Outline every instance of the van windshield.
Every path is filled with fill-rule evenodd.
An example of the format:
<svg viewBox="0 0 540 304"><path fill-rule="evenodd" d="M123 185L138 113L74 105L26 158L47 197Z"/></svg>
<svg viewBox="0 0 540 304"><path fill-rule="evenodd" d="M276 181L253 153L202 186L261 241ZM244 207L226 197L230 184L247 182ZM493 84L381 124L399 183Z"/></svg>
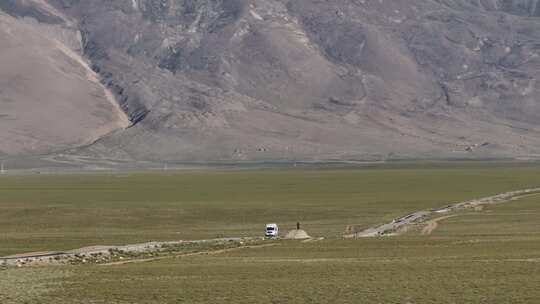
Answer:
<svg viewBox="0 0 540 304"><path fill-rule="evenodd" d="M267 227L268 232L269 231L273 231L274 229L274 227Z"/></svg>

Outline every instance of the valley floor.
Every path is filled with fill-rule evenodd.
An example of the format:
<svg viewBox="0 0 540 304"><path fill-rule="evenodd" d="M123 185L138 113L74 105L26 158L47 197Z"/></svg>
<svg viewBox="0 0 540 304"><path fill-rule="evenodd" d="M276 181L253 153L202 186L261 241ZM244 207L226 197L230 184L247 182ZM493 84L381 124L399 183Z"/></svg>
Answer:
<svg viewBox="0 0 540 304"><path fill-rule="evenodd" d="M293 228L298 219L310 235L326 237L318 242L278 241L272 246L244 248L200 255L177 255L139 263L123 263L108 265L73 265L0 269L0 303L333 303L534 303L540 296L536 288L540 282L540 195L530 195L508 203L461 211L444 218L436 217L425 225L412 226L400 236L340 240L347 224L365 227L385 222L412 211L440 207L444 204L540 185L540 167L534 164L498 165L469 164L451 167L437 165L252 171L61 175L0 177L0 255L42 250L61 250L91 245L154 240L260 234L265 223L277 221L283 229Z"/></svg>

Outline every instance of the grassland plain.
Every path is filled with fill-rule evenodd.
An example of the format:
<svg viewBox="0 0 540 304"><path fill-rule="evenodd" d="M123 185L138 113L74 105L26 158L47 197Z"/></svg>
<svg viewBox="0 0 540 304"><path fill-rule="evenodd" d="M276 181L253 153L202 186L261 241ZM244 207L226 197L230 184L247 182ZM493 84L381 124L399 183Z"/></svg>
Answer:
<svg viewBox="0 0 540 304"><path fill-rule="evenodd" d="M462 213L441 223L440 227L429 236L421 236L414 232L401 236L352 240L329 239L316 242L282 241L276 246L258 249L239 250L216 255L164 259L159 261L111 266L98 266L94 265L9 269L0 272L0 285L5 287L4 295L0 292L2 303L56 303L466 303L538 303L540 292L537 287L540 283L540 196L532 196L516 201L490 206L481 211ZM21 287L29 284L36 287L26 292Z"/></svg>
<svg viewBox="0 0 540 304"><path fill-rule="evenodd" d="M292 227L298 218L311 235L326 236L327 240L306 243L285 241L274 247L242 250L215 255L165 259L153 262L112 266L84 265L0 270L0 303L537 303L540 295L540 196L532 196L444 220L431 235L422 236L413 231L402 236L376 239L344 240L338 239L346 224L371 225L417 209L441 206L450 202L540 185L540 167L535 164L507 164L503 165L459 164L452 168L438 165L349 168L203 172L87 174L1 177L0 182L0 251L5 253L70 248L89 245L153 240L260 234L261 226L270 220Z"/></svg>
<svg viewBox="0 0 540 304"><path fill-rule="evenodd" d="M362 227L390 220L395 217L414 210L441 206L445 203L540 185L540 166L536 164L483 164L473 163L453 165L399 165L349 168L297 169L226 171L120 173L0 176L0 255L32 251L72 249L83 246L133 243L154 240L198 239L225 236L243 236L260 235L262 226L268 222L276 222L284 228L291 227L299 220L312 236L339 237L349 223Z"/></svg>

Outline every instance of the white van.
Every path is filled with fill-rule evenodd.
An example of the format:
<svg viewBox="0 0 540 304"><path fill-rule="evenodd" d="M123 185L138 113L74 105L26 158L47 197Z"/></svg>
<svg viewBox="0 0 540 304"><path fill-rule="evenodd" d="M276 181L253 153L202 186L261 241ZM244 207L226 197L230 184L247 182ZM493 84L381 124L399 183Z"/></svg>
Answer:
<svg viewBox="0 0 540 304"><path fill-rule="evenodd" d="M279 230L277 224L273 223L272 224L268 224L266 225L265 236L268 237L277 237L279 233Z"/></svg>

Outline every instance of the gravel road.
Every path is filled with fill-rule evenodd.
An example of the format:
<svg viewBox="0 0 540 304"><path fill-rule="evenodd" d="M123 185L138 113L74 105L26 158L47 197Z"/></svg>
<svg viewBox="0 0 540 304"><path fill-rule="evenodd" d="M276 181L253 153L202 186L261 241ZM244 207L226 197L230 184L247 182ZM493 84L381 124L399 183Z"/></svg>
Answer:
<svg viewBox="0 0 540 304"><path fill-rule="evenodd" d="M40 264L49 264L62 263L67 260L75 258L83 258L98 255L109 255L113 252L119 252L140 253L157 251L166 246L197 244L202 244L206 243L211 244L234 242L253 241L262 238L219 238L221 239L198 240L186 241L152 242L119 246L95 246L76 249L68 251L48 252L21 254L3 257L0 257L0 265L8 265L12 266L17 265Z"/></svg>
<svg viewBox="0 0 540 304"><path fill-rule="evenodd" d="M425 222L431 215L443 214L464 209L473 208L486 205L500 203L516 199L523 196L533 194L540 193L540 188L532 188L528 189L507 192L487 197L450 204L440 208L428 210L422 210L394 219L392 222L380 225L374 226L358 232L344 235L345 238L374 237L389 235L409 225Z"/></svg>

